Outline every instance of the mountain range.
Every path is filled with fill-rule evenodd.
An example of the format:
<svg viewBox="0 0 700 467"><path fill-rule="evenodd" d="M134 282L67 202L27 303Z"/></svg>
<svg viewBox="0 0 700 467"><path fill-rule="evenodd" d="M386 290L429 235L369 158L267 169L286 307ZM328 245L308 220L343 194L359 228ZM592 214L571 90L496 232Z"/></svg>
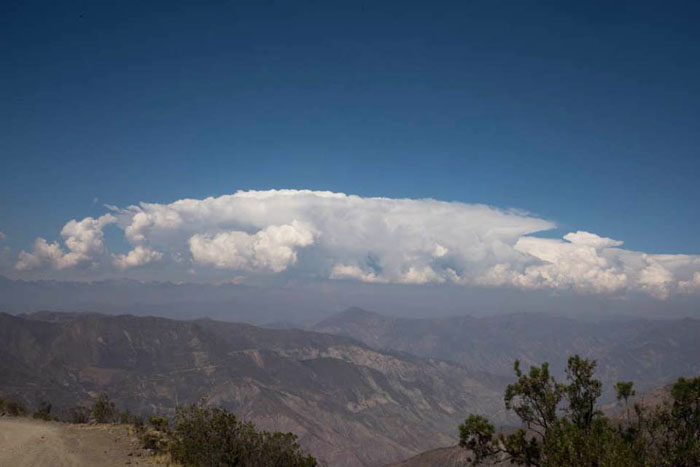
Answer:
<svg viewBox="0 0 700 467"><path fill-rule="evenodd" d="M187 320L90 313L37 312L19 315L0 313L0 396L19 399L32 406L48 400L59 410L92 403L98 394L106 391L120 408L139 414L172 415L177 406L199 402L227 408L263 429L295 432L302 446L329 466L421 465L460 462L465 453L455 447L458 426L470 412L488 416L499 427L515 426L517 421L504 410L503 390L513 379L513 360L519 359L524 367L548 361L554 373L562 377L568 355L578 354L598 360L597 374L607 389L602 402L613 408L612 383L633 379L639 392L664 386L678 377L700 374L700 321L692 319L668 320L627 319L599 321L583 321L545 313L523 313L485 317L464 316L420 319L392 317L355 308L334 315L302 331L285 322L279 328L201 319Z"/></svg>
<svg viewBox="0 0 700 467"><path fill-rule="evenodd" d="M207 320L181 321L153 317L109 316L97 314L45 312L19 316L0 313L0 394L34 405L49 400L57 410L81 404L90 404L99 393L107 391L118 406L133 413L172 415L176 406L205 400L205 403L227 408L263 429L291 431L299 435L301 446L331 466L374 466L404 459L427 449L455 444L458 424L471 412L486 414L502 423L508 423L501 396L504 378L467 370L458 364L389 351L379 351L351 338L295 329L267 329L248 325Z"/></svg>
<svg viewBox="0 0 700 467"><path fill-rule="evenodd" d="M458 363L471 370L512 377L514 359L520 360L523 368L548 362L554 373L562 376L569 356L576 354L597 360L596 376L604 382L604 402L613 399L612 387L615 382L633 380L637 388L644 391L663 385L681 376L697 375L700 371L700 320L688 318L663 320L629 319L597 321L583 321L546 313L521 313L484 317L458 316L454 317L416 319L392 317L353 308L322 321L312 328L316 331L354 338L376 349L405 352L417 356L442 359Z"/></svg>

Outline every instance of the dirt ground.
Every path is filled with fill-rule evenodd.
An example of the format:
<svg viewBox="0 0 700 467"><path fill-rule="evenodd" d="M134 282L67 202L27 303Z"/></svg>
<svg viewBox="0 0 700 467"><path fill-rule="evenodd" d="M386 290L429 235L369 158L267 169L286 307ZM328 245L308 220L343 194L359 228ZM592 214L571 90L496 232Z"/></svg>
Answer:
<svg viewBox="0 0 700 467"><path fill-rule="evenodd" d="M130 433L127 425L80 425L41 421L26 418L0 417L0 467L55 467L149 465L162 465L145 450L140 448L136 436Z"/></svg>

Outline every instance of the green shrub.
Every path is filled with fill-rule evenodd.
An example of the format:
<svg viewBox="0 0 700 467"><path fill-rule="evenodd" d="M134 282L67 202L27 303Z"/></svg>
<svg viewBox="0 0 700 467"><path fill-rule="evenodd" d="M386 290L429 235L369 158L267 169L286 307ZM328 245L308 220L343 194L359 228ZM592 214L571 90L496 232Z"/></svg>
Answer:
<svg viewBox="0 0 700 467"><path fill-rule="evenodd" d="M131 414L127 411L123 411L119 416L119 422L122 424L127 424L131 423L132 418Z"/></svg>
<svg viewBox="0 0 700 467"><path fill-rule="evenodd" d="M302 452L297 442L296 436L290 433L278 433L258 432L250 422L241 422L229 411L219 408L208 408L193 405L177 410L174 427L173 440L170 446L170 452L173 460L184 465L196 467L213 466L270 467L312 467L317 465L316 460Z"/></svg>
<svg viewBox="0 0 700 467"><path fill-rule="evenodd" d="M15 401L11 400L0 400L0 415L17 416L23 416L27 414L26 407L20 402Z"/></svg>
<svg viewBox="0 0 700 467"><path fill-rule="evenodd" d="M169 445L169 438L167 433L162 432L150 429L152 430L144 430L139 437L143 448L151 450L157 454L162 454L168 451Z"/></svg>
<svg viewBox="0 0 700 467"><path fill-rule="evenodd" d="M169 423L168 419L164 417L154 416L149 416L148 421L150 426L157 431L161 431L163 432L167 431Z"/></svg>
<svg viewBox="0 0 700 467"><path fill-rule="evenodd" d="M106 393L101 393L98 397L92 410L92 415L97 423L112 423L116 421L119 413L115 405Z"/></svg>
<svg viewBox="0 0 700 467"><path fill-rule="evenodd" d="M142 415L132 415L130 421L130 422L136 429L140 431L140 430L144 429L145 423Z"/></svg>
<svg viewBox="0 0 700 467"><path fill-rule="evenodd" d="M72 408L68 409L67 414L67 421L77 424L83 424L88 422L91 414L91 408L81 406L77 406Z"/></svg>
<svg viewBox="0 0 700 467"><path fill-rule="evenodd" d="M33 413L33 418L37 419L41 419L47 421L55 420L55 417L51 416L52 404L47 402L41 402L37 410Z"/></svg>

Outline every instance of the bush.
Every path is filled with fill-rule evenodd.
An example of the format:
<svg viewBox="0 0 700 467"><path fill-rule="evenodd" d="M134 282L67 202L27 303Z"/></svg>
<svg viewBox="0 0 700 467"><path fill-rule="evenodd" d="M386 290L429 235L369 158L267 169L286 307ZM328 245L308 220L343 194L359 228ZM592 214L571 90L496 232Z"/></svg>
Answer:
<svg viewBox="0 0 700 467"><path fill-rule="evenodd" d="M56 419L51 414L52 404L47 402L41 402L38 408L33 415L33 418L47 421L51 421Z"/></svg>
<svg viewBox="0 0 700 467"><path fill-rule="evenodd" d="M140 433L139 437L143 448L151 450L155 453L160 454L167 452L169 447L171 434L169 430L169 422L167 418L155 416L148 416L148 425L145 425L142 418L134 421L134 426Z"/></svg>
<svg viewBox="0 0 700 467"><path fill-rule="evenodd" d="M98 397L92 410L92 416L97 423L112 423L116 421L119 413L115 405L106 393L101 393Z"/></svg>
<svg viewBox="0 0 700 467"><path fill-rule="evenodd" d="M170 444L169 438L167 433L157 431L152 429L150 430L143 431L139 437L143 448L151 450L156 454L162 454L167 452Z"/></svg>
<svg viewBox="0 0 700 467"><path fill-rule="evenodd" d="M68 409L67 414L67 421L77 424L83 424L88 422L91 414L91 408L81 406L77 406L72 408Z"/></svg>
<svg viewBox="0 0 700 467"><path fill-rule="evenodd" d="M26 407L20 402L9 400L4 400L0 399L0 415L17 416L23 416L27 414Z"/></svg>
<svg viewBox="0 0 700 467"><path fill-rule="evenodd" d="M316 460L302 452L297 442L296 436L290 433L280 433L258 432L250 422L241 422L229 411L219 408L208 408L193 405L177 410L174 427L173 440L170 446L170 452L173 460L182 464L195 467L214 466L271 467L312 467L317 465Z"/></svg>
<svg viewBox="0 0 700 467"><path fill-rule="evenodd" d="M163 417L153 416L149 416L148 421L150 426L157 431L165 432L168 428L169 422L167 418Z"/></svg>
<svg viewBox="0 0 700 467"><path fill-rule="evenodd" d="M144 425L145 425L144 421L143 416L139 415L132 415L130 421L130 423L134 426L136 430L140 430L144 429Z"/></svg>

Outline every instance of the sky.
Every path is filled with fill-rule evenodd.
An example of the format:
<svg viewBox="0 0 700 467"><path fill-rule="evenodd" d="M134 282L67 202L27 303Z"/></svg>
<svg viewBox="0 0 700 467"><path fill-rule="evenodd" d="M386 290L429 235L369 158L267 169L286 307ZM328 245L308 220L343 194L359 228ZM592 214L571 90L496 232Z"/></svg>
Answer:
<svg viewBox="0 0 700 467"><path fill-rule="evenodd" d="M696 215L700 191L700 35L697 2L567 2L563 1L383 2L8 2L0 5L0 36L3 54L0 93L0 274L15 278L80 279L118 277L210 281L271 281L283 277L399 284L441 284L579 291L590 294L644 293L655 299L700 291L700 216Z"/></svg>

